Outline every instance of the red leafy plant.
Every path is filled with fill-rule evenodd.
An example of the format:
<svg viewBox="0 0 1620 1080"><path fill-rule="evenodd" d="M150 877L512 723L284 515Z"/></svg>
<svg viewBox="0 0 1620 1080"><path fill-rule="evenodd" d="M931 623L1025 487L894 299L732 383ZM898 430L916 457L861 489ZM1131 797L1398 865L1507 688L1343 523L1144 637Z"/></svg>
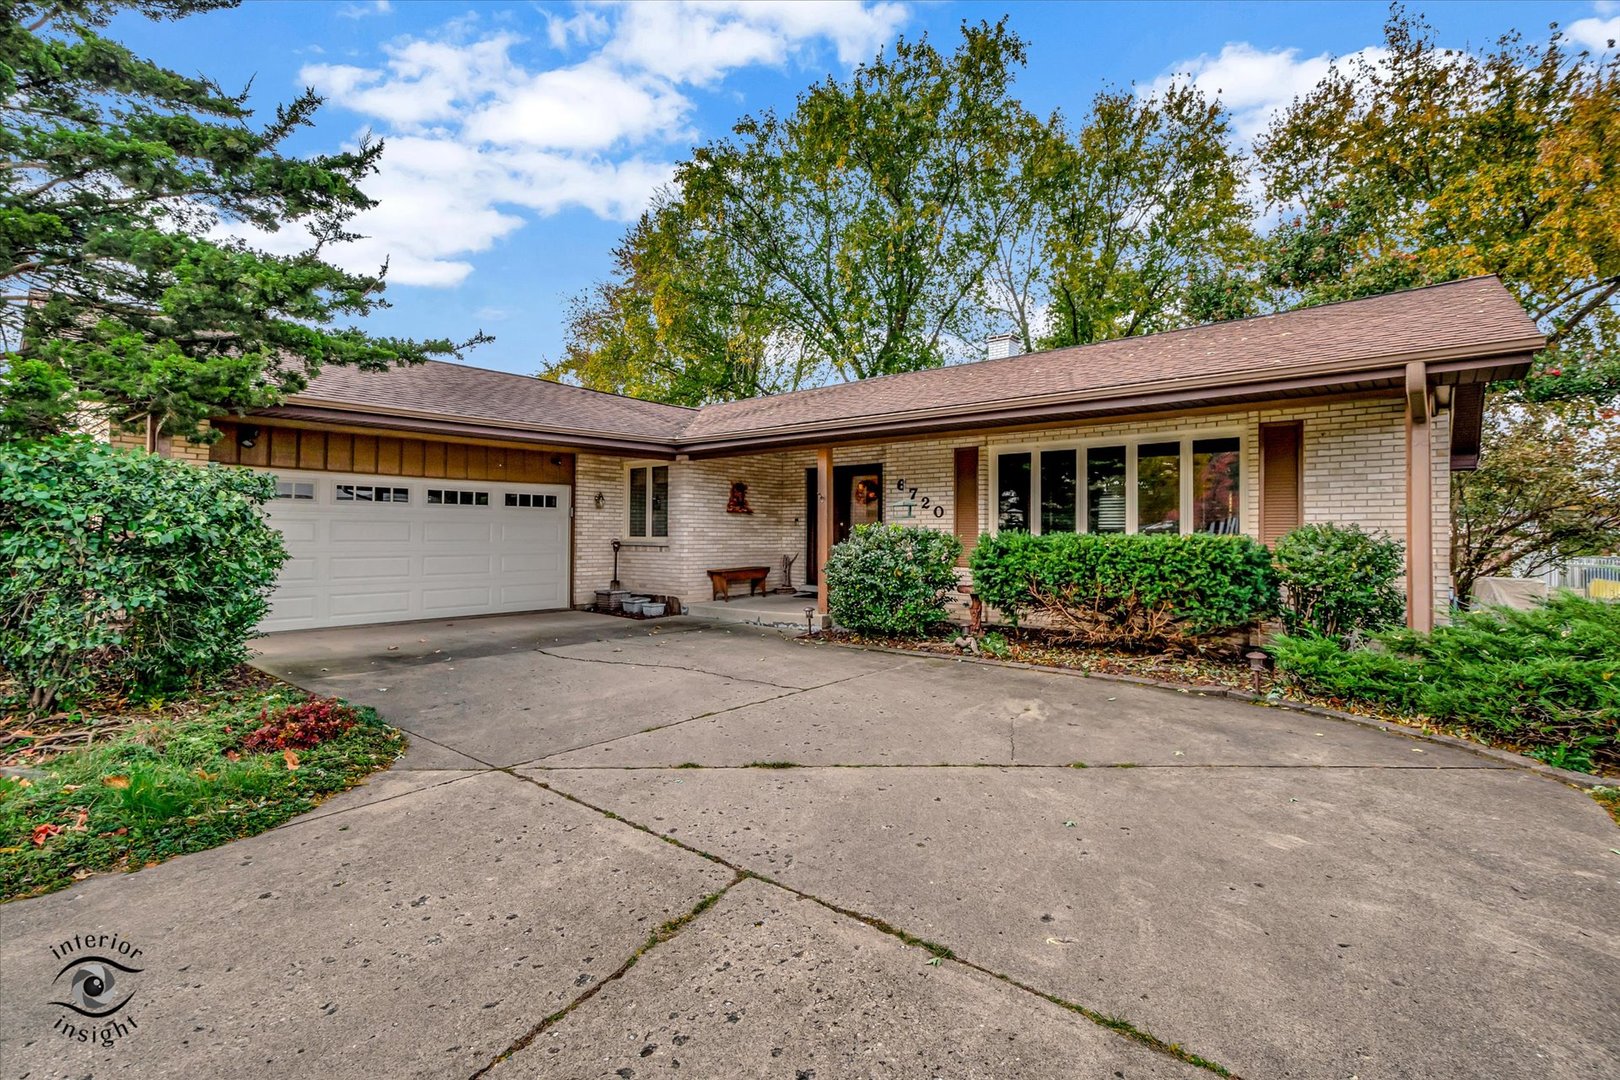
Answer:
<svg viewBox="0 0 1620 1080"><path fill-rule="evenodd" d="M277 710L273 716L266 709L259 716L260 726L243 738L242 749L254 753L310 749L346 733L356 725L358 718L353 709L333 698L312 698L306 701Z"/></svg>

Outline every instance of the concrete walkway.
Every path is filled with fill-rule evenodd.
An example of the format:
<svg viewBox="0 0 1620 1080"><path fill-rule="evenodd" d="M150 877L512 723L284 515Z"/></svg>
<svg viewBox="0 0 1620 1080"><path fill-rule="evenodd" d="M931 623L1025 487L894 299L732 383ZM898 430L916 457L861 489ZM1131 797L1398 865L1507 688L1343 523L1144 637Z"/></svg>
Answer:
<svg viewBox="0 0 1620 1080"><path fill-rule="evenodd" d="M1610 1077L1620 1066L1620 832L1586 795L1460 751L1389 733L1221 700L1066 676L802 644L765 631L675 619L652 624L572 614L282 635L263 641L263 666L304 686L375 706L413 737L401 765L276 831L130 875L96 877L69 891L0 907L0 1063L6 1076L614 1077L1200 1077L1216 1067L1245 1077ZM145 950L126 1015L139 1025L108 1048L75 1043L55 1028L53 943L84 932L119 933Z"/></svg>

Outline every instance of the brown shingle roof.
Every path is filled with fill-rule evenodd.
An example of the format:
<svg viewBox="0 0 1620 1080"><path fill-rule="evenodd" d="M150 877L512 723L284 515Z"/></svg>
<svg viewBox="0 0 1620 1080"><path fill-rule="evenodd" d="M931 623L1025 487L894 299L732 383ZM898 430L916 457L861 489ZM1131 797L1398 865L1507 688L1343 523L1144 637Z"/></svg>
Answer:
<svg viewBox="0 0 1620 1080"><path fill-rule="evenodd" d="M561 433L625 436L662 441L673 440L696 414L696 410L620 396L530 377L440 361L376 372L337 366L326 367L307 389L292 399L301 404L364 408L383 414L427 416Z"/></svg>
<svg viewBox="0 0 1620 1080"><path fill-rule="evenodd" d="M856 429L863 421L962 416L963 424L988 411L1095 401L1174 391L1195 399L1201 394L1304 376L1346 376L1344 383L1410 359L1459 360L1529 352L1543 343L1536 325L1496 277L1485 276L1403 292L1157 334L945 367L691 409L638 400L444 361L376 373L329 367L293 402L387 415L554 433L558 436L605 436L675 449L730 446L749 439Z"/></svg>
<svg viewBox="0 0 1620 1080"><path fill-rule="evenodd" d="M1501 344L1541 338L1537 327L1496 277L1479 277L1443 285L1156 334L939 368L705 407L682 431L683 441L708 440L775 429L929 410L1006 406L1033 399L1072 398L1102 394L1124 396L1137 390L1268 380L1327 368L1352 370L1418 354L1484 352Z"/></svg>

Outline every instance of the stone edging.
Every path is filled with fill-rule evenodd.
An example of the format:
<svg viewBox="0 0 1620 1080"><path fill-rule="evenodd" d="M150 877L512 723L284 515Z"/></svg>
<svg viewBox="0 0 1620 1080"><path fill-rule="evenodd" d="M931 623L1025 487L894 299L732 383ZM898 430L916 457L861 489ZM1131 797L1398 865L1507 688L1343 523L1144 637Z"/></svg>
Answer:
<svg viewBox="0 0 1620 1080"><path fill-rule="evenodd" d="M1603 777L1557 768L1528 757L1449 735L1429 732L1397 722L1295 702L1270 702L1263 696L1231 688L1174 682L1120 674L1088 672L1045 665L967 655L959 657L919 650L822 640L821 645L854 650L1007 668L1136 685L1179 693L1228 698L1264 707L1281 709L1322 718L1346 722L1414 739L1451 747L1583 790L1590 790L1617 785Z"/></svg>

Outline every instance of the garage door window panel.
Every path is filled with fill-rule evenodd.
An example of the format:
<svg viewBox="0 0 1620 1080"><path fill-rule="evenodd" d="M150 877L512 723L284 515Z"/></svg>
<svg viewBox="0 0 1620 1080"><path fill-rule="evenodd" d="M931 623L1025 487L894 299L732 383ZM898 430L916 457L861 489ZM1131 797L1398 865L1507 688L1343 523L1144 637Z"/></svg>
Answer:
<svg viewBox="0 0 1620 1080"><path fill-rule="evenodd" d="M335 486L335 499L339 502L406 503L410 502L410 493L408 488L365 485L339 484Z"/></svg>
<svg viewBox="0 0 1620 1080"><path fill-rule="evenodd" d="M478 507L486 507L490 505L490 492L465 489L446 489L432 488L427 490L427 505Z"/></svg>

